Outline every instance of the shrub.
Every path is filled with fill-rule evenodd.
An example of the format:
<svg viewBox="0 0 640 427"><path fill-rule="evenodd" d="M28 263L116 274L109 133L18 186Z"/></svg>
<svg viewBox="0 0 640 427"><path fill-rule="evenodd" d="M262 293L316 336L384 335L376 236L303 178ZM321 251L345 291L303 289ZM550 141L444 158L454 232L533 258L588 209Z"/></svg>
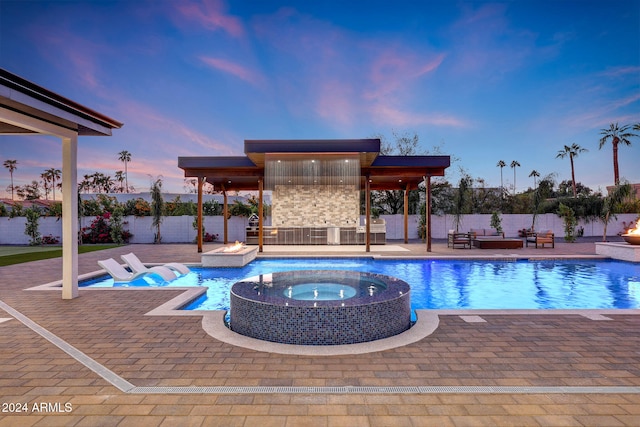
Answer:
<svg viewBox="0 0 640 427"><path fill-rule="evenodd" d="M110 212L107 212L102 215L99 215L95 217L90 226L82 229L82 241L86 243L124 243L128 242L132 235L129 231L120 229L120 238L116 238L115 242L112 236L113 229Z"/></svg>
<svg viewBox="0 0 640 427"><path fill-rule="evenodd" d="M124 216L131 215L138 217L147 216L151 215L150 214L151 210L150 204L140 197L136 199L128 200L124 207Z"/></svg>
<svg viewBox="0 0 640 427"><path fill-rule="evenodd" d="M53 235L49 234L50 235L42 236L41 243L45 245L52 244L50 245L58 244L60 243L59 236L54 237Z"/></svg>
<svg viewBox="0 0 640 427"><path fill-rule="evenodd" d="M576 239L576 234L575 229L577 224L577 220L574 210L561 202L559 206L558 214L563 220L564 224L565 240L568 242L574 242Z"/></svg>
<svg viewBox="0 0 640 427"><path fill-rule="evenodd" d="M29 245L33 246L41 244L42 240L41 235L39 231L39 223L40 213L36 208L25 209L26 222L25 227L25 234L30 237Z"/></svg>
<svg viewBox="0 0 640 427"><path fill-rule="evenodd" d="M50 206L47 213L47 216L55 217L59 219L62 217L62 203L60 202L55 202L50 205Z"/></svg>
<svg viewBox="0 0 640 427"><path fill-rule="evenodd" d="M123 226L122 215L123 211L122 207L118 206L114 211L111 217L110 222L111 229L109 233L112 241L117 244L125 244L125 236L128 231L123 230Z"/></svg>
<svg viewBox="0 0 640 427"><path fill-rule="evenodd" d="M14 204L14 205L9 213L9 217L11 218L24 216L24 210L22 204L18 202Z"/></svg>
<svg viewBox="0 0 640 427"><path fill-rule="evenodd" d="M251 205L245 204L238 200L234 200L234 203L230 206L228 210L230 215L233 216L248 217L253 213L252 210Z"/></svg>
<svg viewBox="0 0 640 427"><path fill-rule="evenodd" d="M501 224L501 219L498 213L494 211L491 217L490 226L495 229L498 233L502 233L503 231Z"/></svg>
<svg viewBox="0 0 640 427"><path fill-rule="evenodd" d="M214 200L210 201L208 201L203 203L203 215L210 216L219 216L223 214L223 207L221 204Z"/></svg>
<svg viewBox="0 0 640 427"><path fill-rule="evenodd" d="M219 234L211 234L207 232L206 232L203 237L203 241L206 242L212 242L217 240L219 236L217 235Z"/></svg>

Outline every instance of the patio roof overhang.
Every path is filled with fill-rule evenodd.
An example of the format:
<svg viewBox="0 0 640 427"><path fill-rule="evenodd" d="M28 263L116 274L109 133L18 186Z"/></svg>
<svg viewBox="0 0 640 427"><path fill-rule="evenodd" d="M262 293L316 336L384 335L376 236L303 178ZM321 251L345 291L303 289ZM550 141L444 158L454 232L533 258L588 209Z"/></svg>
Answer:
<svg viewBox="0 0 640 427"><path fill-rule="evenodd" d="M78 296L78 268L77 237L78 233L77 208L77 150L78 136L101 135L110 136L112 129L123 127L122 123L68 99L6 70L0 68L0 135L50 135L60 138L62 142L62 194L72 196L62 198L62 224L63 274L62 299L70 299Z"/></svg>
<svg viewBox="0 0 640 427"><path fill-rule="evenodd" d="M0 68L0 108L16 114L31 117L73 132L80 136L101 135L110 137L112 129L123 127L122 123L84 106L27 80L6 70ZM28 126L24 122L15 123L7 119L0 121L0 134L22 135L27 134L38 134L43 133Z"/></svg>
<svg viewBox="0 0 640 427"><path fill-rule="evenodd" d="M423 181L425 176L444 176L445 171L450 165L450 156L387 156L379 155L380 147L380 139L347 139L343 140L245 140L245 156L219 157L178 157L178 166L184 170L185 177L205 178L216 190L239 191L257 191L259 187L259 179L264 177L265 156L275 154L290 156L306 157L315 155L326 156L345 154L359 154L361 173L361 188L365 187L365 180L369 178L370 190L397 190L414 189Z"/></svg>

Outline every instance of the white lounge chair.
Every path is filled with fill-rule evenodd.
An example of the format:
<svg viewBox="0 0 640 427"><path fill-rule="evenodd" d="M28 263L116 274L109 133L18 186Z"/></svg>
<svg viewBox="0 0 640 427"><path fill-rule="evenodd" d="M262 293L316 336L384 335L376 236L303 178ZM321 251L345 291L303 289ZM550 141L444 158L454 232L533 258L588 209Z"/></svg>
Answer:
<svg viewBox="0 0 640 427"><path fill-rule="evenodd" d="M130 272L127 270L115 260L112 258L98 261L98 264L112 276L115 283L124 283L129 282L146 275L154 274L160 276L165 281L170 281L176 278L176 273L165 267L153 267L144 272Z"/></svg>
<svg viewBox="0 0 640 427"><path fill-rule="evenodd" d="M135 273L139 273L151 270L133 253L129 253L121 256L121 258L131 269ZM163 267L167 268L173 271L177 276L183 274L188 274L191 270L183 264L179 263L169 263L163 264Z"/></svg>

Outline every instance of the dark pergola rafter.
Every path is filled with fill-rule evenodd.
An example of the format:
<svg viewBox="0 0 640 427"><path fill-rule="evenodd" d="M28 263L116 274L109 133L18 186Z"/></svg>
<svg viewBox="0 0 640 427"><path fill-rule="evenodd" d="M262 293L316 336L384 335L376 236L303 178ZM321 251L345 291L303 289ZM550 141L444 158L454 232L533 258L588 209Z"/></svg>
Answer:
<svg viewBox="0 0 640 427"><path fill-rule="evenodd" d="M203 181L213 185L214 190L222 192L225 196L228 191L257 191L262 192L264 184L265 156L281 154L285 156L327 156L345 154L357 154L360 160L361 180L360 188L367 192L367 201L370 190L405 190L405 207L407 192L418 188L419 184L424 182L429 188L430 178L434 176L444 176L446 168L450 166L450 156L388 156L380 155L380 139L348 139L346 140L245 140L245 156L207 157L179 157L178 165L184 172L186 178L199 178L198 190L201 194ZM407 212L405 208L405 243L407 239ZM430 227L428 227L427 238L427 247L430 251ZM369 234L367 229L367 252L369 249ZM199 251L202 250L201 236L199 236ZM199 204L199 220L201 225L201 208ZM428 206L430 204L430 195L427 191ZM367 208L367 218L371 214ZM225 244L227 240L225 231Z"/></svg>

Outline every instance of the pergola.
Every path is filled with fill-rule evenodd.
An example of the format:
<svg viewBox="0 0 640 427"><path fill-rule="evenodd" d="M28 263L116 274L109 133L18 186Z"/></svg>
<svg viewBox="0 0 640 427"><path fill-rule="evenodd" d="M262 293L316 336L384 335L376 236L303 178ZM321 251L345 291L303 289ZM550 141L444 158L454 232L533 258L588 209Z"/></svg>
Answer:
<svg viewBox="0 0 640 427"><path fill-rule="evenodd" d="M427 251L431 251L431 227L430 212L431 198L430 179L434 176L444 176L445 170L450 164L450 156L390 156L380 155L380 139L341 139L339 140L245 140L245 156L205 157L179 157L178 166L184 170L185 178L198 178L198 251L202 252L202 196L203 184L207 182L224 195L224 243L228 243L227 232L227 191L259 191L259 206L258 210L259 222L259 252L263 250L263 231L262 210L265 173L265 158L270 155L304 156L315 155L323 156L340 155L357 155L360 160L360 188L365 190L365 214L367 219L371 216L370 201L370 190L404 190L404 241L408 243L408 191L416 189L421 182L426 184L427 230ZM370 251L370 221L366 221L366 252Z"/></svg>
<svg viewBox="0 0 640 427"><path fill-rule="evenodd" d="M78 210L77 185L77 145L79 136L110 136L112 129L120 128L123 124L20 77L0 68L0 135L50 135L60 138L62 142L62 222L63 276L62 299L71 299L78 296Z"/></svg>

